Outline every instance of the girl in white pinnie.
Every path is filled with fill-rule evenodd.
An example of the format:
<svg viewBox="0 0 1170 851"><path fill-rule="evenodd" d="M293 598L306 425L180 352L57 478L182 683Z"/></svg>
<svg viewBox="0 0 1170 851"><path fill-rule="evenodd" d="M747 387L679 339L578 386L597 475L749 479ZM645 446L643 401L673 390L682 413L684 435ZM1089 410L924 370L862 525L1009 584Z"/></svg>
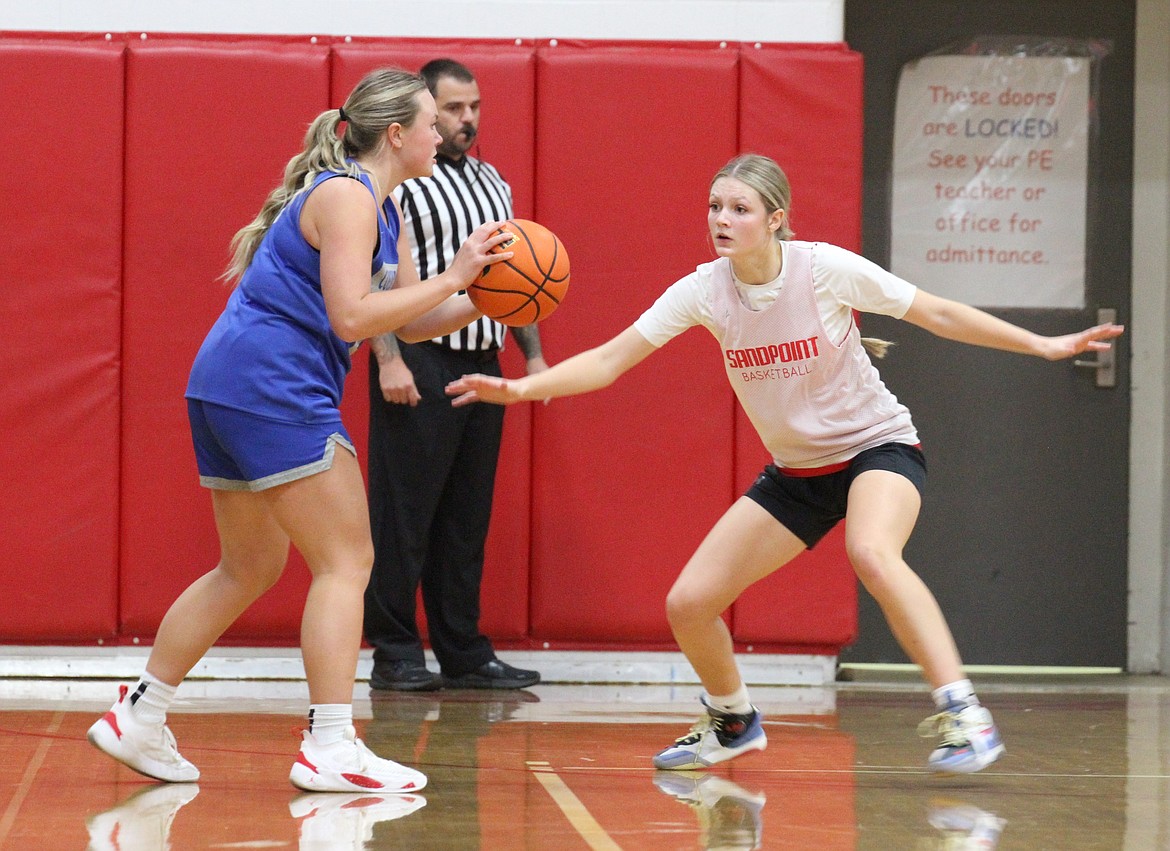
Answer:
<svg viewBox="0 0 1170 851"><path fill-rule="evenodd" d="M825 243L795 242L789 224L790 186L780 166L766 157L744 154L716 173L709 191L708 223L717 258L672 285L633 325L609 341L537 375L511 380L479 375L464 376L447 387L456 405L480 401L502 404L583 393L606 386L686 329L701 324L720 341L729 382L774 460L715 525L684 568L667 596L666 608L673 635L702 681L705 714L691 732L653 756L659 769L701 769L766 746L765 732L735 663L732 640L721 615L747 587L778 569L846 519L846 552L860 580L878 602L896 639L930 684L937 712L924 723L925 735L941 735L928 763L936 771L962 773L982 770L1005 752L997 729L964 674L956 645L934 596L901 555L919 514L926 465L910 415L883 383L868 355L882 356L888 343L860 338L853 310L898 317L950 340L1057 360L1108 347L1124 328L1110 323L1060 337L1042 337L968 306L929 294L853 253Z"/></svg>

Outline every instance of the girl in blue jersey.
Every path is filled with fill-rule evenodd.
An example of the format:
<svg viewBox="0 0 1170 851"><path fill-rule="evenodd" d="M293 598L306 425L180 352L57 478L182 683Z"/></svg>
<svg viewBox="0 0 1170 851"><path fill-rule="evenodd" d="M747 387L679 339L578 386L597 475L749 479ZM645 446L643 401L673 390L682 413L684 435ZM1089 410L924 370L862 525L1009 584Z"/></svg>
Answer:
<svg viewBox="0 0 1170 851"><path fill-rule="evenodd" d="M146 776L173 782L194 782L200 772L179 754L165 717L179 683L226 629L281 576L291 542L303 555L313 576L302 620L302 651L310 695L309 725L289 777L294 785L310 791L416 791L427 783L423 774L374 755L353 733L351 699L361 639L363 597L373 559L363 480L352 443L340 419L339 405L352 347L362 339L393 331L412 342L456 331L481 315L460 292L486 265L512 257L511 251L491 252L508 234L489 235L498 223L486 223L470 236L445 273L420 282L400 230L400 215L385 217L382 205L402 180L430 175L439 138L434 100L420 78L394 68L367 74L339 110L326 110L309 125L304 150L287 164L283 183L271 193L254 221L235 235L233 260L225 276L239 283L196 357L186 395L201 484L210 488L221 547L220 563L186 589L164 616L143 675L132 692L124 685L114 706L88 730L92 744Z"/></svg>

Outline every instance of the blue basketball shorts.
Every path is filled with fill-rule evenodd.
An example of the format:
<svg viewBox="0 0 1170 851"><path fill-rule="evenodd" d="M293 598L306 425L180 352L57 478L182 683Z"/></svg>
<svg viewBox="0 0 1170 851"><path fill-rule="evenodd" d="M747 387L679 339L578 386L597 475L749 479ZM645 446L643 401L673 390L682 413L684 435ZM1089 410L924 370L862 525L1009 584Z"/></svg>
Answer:
<svg viewBox="0 0 1170 851"><path fill-rule="evenodd" d="M328 470L332 465L334 453L339 445L356 456L356 450L340 419L321 423L296 423L272 419L236 409L188 398L188 413L201 485L212 489L242 491L260 491Z"/></svg>
<svg viewBox="0 0 1170 851"><path fill-rule="evenodd" d="M868 470L884 470L896 473L906 478L923 494L926 480L926 460L920 448L908 444L888 443L864 451L848 461L828 468L833 471L814 476L800 471L789 472L768 464L745 495L763 508L811 549L846 515L849 487L859 474Z"/></svg>

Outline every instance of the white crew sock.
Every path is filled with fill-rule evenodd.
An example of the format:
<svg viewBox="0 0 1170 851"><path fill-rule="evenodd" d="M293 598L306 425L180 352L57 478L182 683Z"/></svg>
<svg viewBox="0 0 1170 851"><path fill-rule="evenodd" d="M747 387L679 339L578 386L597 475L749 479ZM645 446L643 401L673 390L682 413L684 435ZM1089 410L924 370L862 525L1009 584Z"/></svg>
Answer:
<svg viewBox="0 0 1170 851"><path fill-rule="evenodd" d="M729 695L721 696L706 694L706 701L708 705L723 712L741 715L748 714L752 711L752 707L746 686L741 684L740 688L735 692Z"/></svg>
<svg viewBox="0 0 1170 851"><path fill-rule="evenodd" d="M167 712L175 697L177 686L173 686L159 680L148 672L144 672L137 684L128 696L134 716L143 722L155 724L165 724Z"/></svg>
<svg viewBox="0 0 1170 851"><path fill-rule="evenodd" d="M960 709L980 704L974 692L972 684L969 679L963 679L942 686L932 691L932 698L937 708L941 710L950 709Z"/></svg>
<svg viewBox="0 0 1170 851"><path fill-rule="evenodd" d="M309 707L309 731L319 745L328 745L342 740L347 729L352 726L352 704L316 704Z"/></svg>

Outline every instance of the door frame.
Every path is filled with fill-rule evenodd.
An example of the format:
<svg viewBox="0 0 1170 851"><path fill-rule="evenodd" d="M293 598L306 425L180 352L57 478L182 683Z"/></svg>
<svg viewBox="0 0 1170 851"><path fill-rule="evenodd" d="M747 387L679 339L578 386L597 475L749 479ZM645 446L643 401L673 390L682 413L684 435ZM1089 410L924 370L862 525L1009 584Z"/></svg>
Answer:
<svg viewBox="0 0 1170 851"><path fill-rule="evenodd" d="M1167 450L1170 397L1166 387L1170 369L1170 299L1170 246L1165 235L1170 231L1170 157L1164 142L1170 135L1170 40L1165 35L1170 29L1170 9L1163 0L1136 0L1135 66L1132 309L1128 330L1132 355L1131 380L1129 591L1128 670L1133 673L1163 673L1170 652L1170 582L1166 582L1170 549L1170 454Z"/></svg>

